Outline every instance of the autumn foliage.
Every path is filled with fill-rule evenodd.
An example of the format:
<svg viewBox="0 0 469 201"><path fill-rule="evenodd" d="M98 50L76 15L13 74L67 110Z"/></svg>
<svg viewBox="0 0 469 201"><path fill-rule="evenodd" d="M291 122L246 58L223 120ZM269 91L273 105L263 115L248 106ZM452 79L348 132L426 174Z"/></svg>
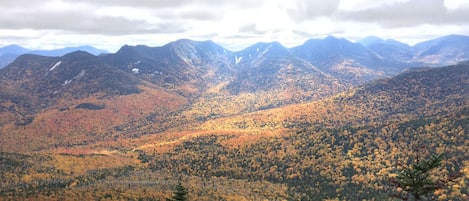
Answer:
<svg viewBox="0 0 469 201"><path fill-rule="evenodd" d="M449 185L435 190L430 196L439 200L467 200L469 176L469 126L468 65L462 65L405 72L396 77L378 81L316 101L304 101L280 107L272 103L290 98L265 95L256 100L250 93L221 97L223 86L212 96L204 95L190 101L176 93L167 93L147 84L139 85L140 93L117 96L93 96L71 102L60 102L58 107L39 111L32 121L20 126L2 119L1 148L1 197L7 199L39 199L62 200L68 199L137 200L162 200L171 196L175 185L180 182L187 188L189 200L326 200L330 199L349 200L391 200L389 181L398 177L397 173L401 166L433 153L446 153L440 160L442 169L434 174L439 178L450 179L453 174L461 175ZM91 110L75 107L83 102L105 106L101 109ZM16 114L1 112L3 118L17 118Z"/></svg>

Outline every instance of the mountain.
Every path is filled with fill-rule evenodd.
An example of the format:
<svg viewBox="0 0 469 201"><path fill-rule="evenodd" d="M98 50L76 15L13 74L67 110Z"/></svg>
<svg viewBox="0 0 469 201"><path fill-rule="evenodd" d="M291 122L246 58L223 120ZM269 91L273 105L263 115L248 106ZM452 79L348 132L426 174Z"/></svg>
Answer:
<svg viewBox="0 0 469 201"><path fill-rule="evenodd" d="M363 83L367 81L395 74L402 69L400 65L386 63L385 59L364 47L360 44L351 42L345 39L341 39L330 36L324 39L315 39L309 40L300 46L292 48L292 52L297 56L316 66L325 72L333 75L338 78L354 84Z"/></svg>
<svg viewBox="0 0 469 201"><path fill-rule="evenodd" d="M418 62L424 63L433 66L437 66L453 64L459 62L467 60L469 56L469 36L454 35L450 35L439 38L419 43L413 46L412 49L414 52L414 60Z"/></svg>
<svg viewBox="0 0 469 201"><path fill-rule="evenodd" d="M62 118L61 123L54 123L50 128L66 127L65 136L90 130L74 124L75 119L63 118L63 109L96 108L96 112L123 116L102 121L96 136L104 135L108 129L113 130L110 135L139 136L189 127L210 120L322 99L344 91L361 83L367 83L371 80L394 75L413 65L413 61L401 62L402 57L386 58L378 53L372 44L382 44L398 48L404 46L394 41L374 39L366 47L361 44L333 37L323 39L310 40L298 47L287 48L277 42L255 44L243 50L235 52L227 50L211 41L196 41L185 39L174 41L160 47L149 47L144 45L124 46L116 53L97 56L80 51L58 57L48 57L28 54L21 56L11 64L0 71L1 106L2 124L5 132L22 126L32 134L39 132L44 134L53 132L39 129L40 121L50 115L49 119ZM110 101L114 99L124 103L143 95L137 102L140 110L129 112L127 106ZM91 140L84 136L82 140L76 139L77 143L85 143ZM91 112L78 112L78 117ZM56 137L51 146L55 143L62 145Z"/></svg>
<svg viewBox="0 0 469 201"><path fill-rule="evenodd" d="M133 73L140 78L188 98L194 104L182 113L190 119L203 119L236 114L293 103L303 102L307 100L318 99L346 89L346 85L339 80L325 73L308 63L296 57L292 56L288 49L277 42L269 43L259 43L238 52L231 52L210 41L195 41L184 39L175 41L161 47L133 46L124 46L116 54L102 55L103 60L111 65L115 66L126 72ZM248 102L252 104L243 104Z"/></svg>
<svg viewBox="0 0 469 201"><path fill-rule="evenodd" d="M134 73L141 78L164 87L175 91L186 96L197 96L209 86L218 82L231 73L230 65L231 53L220 46L210 41L201 42L184 39L172 42L162 47L150 47L142 45L136 46L124 46L115 54L104 55L102 58L108 63L124 71Z"/></svg>
<svg viewBox="0 0 469 201"><path fill-rule="evenodd" d="M398 122L404 117L411 119L430 118L451 113L451 110L458 111L468 107L469 95L466 89L469 85L467 81L469 77L469 62L464 62L456 65L436 68L421 68L405 71L394 77L377 80L332 97L317 101L298 104L293 104L283 107L233 117L218 119L201 126L205 129L213 129L217 128L232 129L239 123L235 121L251 122L250 126L255 127L267 124L284 126L289 128L293 127L312 126L320 124L320 127L331 127L367 124L371 122L379 122L383 121ZM282 114L281 117L274 114Z"/></svg>
<svg viewBox="0 0 469 201"><path fill-rule="evenodd" d="M0 84L3 96L0 101L2 109L0 113L4 121L1 125L6 133L11 128L24 127L13 132L19 135L49 135L49 143L31 145L21 141L22 145L11 143L18 151L25 148L42 149L48 146L63 145L65 136L83 136L73 139L73 144L87 143L106 134L113 135L130 135L139 136L156 132L160 132L210 119L271 108L289 104L321 99L346 89L348 85L299 58L291 57L288 49L278 43L258 44L245 52L231 52L210 41L194 41L185 39L172 42L162 47L134 46L123 46L117 53L97 56L81 51L75 52L59 57L49 57L27 54L21 56L8 66L0 70ZM100 127L82 127L93 122L83 119L85 125L80 125L75 117L88 117L92 113L100 114L90 118L100 122ZM247 60L236 63L236 55L246 55L254 54L252 61ZM123 104L138 97L132 104L139 103L135 111L129 111L129 106ZM53 120L47 128L40 127L44 119ZM85 132L92 132L96 135L85 137ZM103 116L110 116L114 118L96 120ZM73 114L74 118L63 117L68 113ZM254 50L259 49L259 54L248 53ZM61 139L53 130L60 130Z"/></svg>
<svg viewBox="0 0 469 201"><path fill-rule="evenodd" d="M413 52L410 46L404 43L394 40L390 39L384 40L380 38L374 37L368 37L359 41L363 46L377 54L381 58L385 59L390 63L394 63L397 65L405 66L406 65L413 65Z"/></svg>
<svg viewBox="0 0 469 201"><path fill-rule="evenodd" d="M313 40L294 48L287 48L276 42L259 43L237 52L229 51L210 41L177 40L161 47L135 46L123 46L117 53L97 56L81 51L55 57L50 57L27 54L21 56L0 71L0 200L60 200L70 197L78 197L82 199L159 200L169 197L173 184L183 183L193 200L382 200L391 199L388 193L406 193L388 183L388 178L394 178L402 164L427 158L433 153L445 152L444 170L433 175L449 181L451 175L461 175L449 187L430 195L427 199L464 200L469 179L468 126L469 106L469 62L464 62L444 67L409 68L400 61L392 63L368 46L336 38L330 37L323 40Z"/></svg>
<svg viewBox="0 0 469 201"><path fill-rule="evenodd" d="M69 47L59 49L49 50L30 50L17 45L11 45L0 48L0 68L4 67L13 61L19 56L26 53L39 55L46 56L62 56L69 53L77 51L83 51L96 55L104 54L108 53L108 51L95 48L91 46L87 46Z"/></svg>
<svg viewBox="0 0 469 201"><path fill-rule="evenodd" d="M369 48L370 46L374 46L380 44L386 45L390 45L403 49L410 48L410 46L409 45L396 40L390 39L386 39L386 40L373 36L368 36L370 37L366 37L358 41L358 43L362 44L365 47Z"/></svg>
<svg viewBox="0 0 469 201"><path fill-rule="evenodd" d="M323 89L327 93L331 91L339 91L345 89L343 84L337 79L323 72L315 66L295 56L286 48L276 41L271 43L259 43L249 47L242 51L235 53L235 62L236 74L234 79L225 88L232 93L267 91L275 90L284 93L289 93L299 95L305 93L314 93L315 90ZM338 90L329 90L328 87L339 88ZM311 99L317 99L318 97L305 96Z"/></svg>
<svg viewBox="0 0 469 201"><path fill-rule="evenodd" d="M289 51L288 49L278 42L269 42L271 43L260 42L248 47L241 51L235 53L235 61L237 65L241 62L254 62L254 61L266 58L279 57L285 57L292 56Z"/></svg>
<svg viewBox="0 0 469 201"><path fill-rule="evenodd" d="M49 57L27 54L21 56L8 66L0 70L0 109L2 137L8 138L3 133L12 133L11 137L29 137L38 136L48 137L31 143L19 141L8 146L2 146L2 151L12 146L21 149L28 147L34 149L46 147L52 144L64 144L83 143L91 139L95 140L111 133L115 127L136 119L142 119L151 114L165 116L169 112L180 109L187 100L178 95L167 91L142 80L130 73L124 72L101 61L100 58L83 51L78 51L59 57ZM24 128L9 132L9 128ZM79 136L88 136L90 132L95 134L87 137L75 138ZM40 142L46 139L50 141L45 143ZM60 139L69 139L64 142Z"/></svg>
<svg viewBox="0 0 469 201"><path fill-rule="evenodd" d="M67 54L62 57L49 57L27 54L22 56L6 68L2 69L1 80L8 83L9 86L15 86L21 92L35 96L44 101L50 102L50 98L54 98L58 96L67 96L67 98L83 98L90 94L98 92L105 92L106 95L122 95L139 92L135 86L138 82L130 75L119 71L101 62L94 56L86 52L80 51ZM20 86L15 84L21 83Z"/></svg>
<svg viewBox="0 0 469 201"><path fill-rule="evenodd" d="M79 46L75 47L67 47L58 49L48 50L33 50L27 53L34 54L45 56L62 56L69 53L77 51L84 51L94 55L106 54L109 53L108 51L95 48L96 47L88 46Z"/></svg>
<svg viewBox="0 0 469 201"><path fill-rule="evenodd" d="M9 45L0 48L0 55L13 54L22 54L28 52L29 50L18 45Z"/></svg>
<svg viewBox="0 0 469 201"><path fill-rule="evenodd" d="M372 51L391 64L393 63L399 66L404 67L429 66L441 66L455 64L462 61L468 60L469 55L467 53L469 49L469 37L458 35L449 35L446 36L418 43L413 46L408 45L391 39L385 40L375 37L368 37L358 41L365 47Z"/></svg>
<svg viewBox="0 0 469 201"><path fill-rule="evenodd" d="M23 54L29 51L29 50L17 45L9 45L0 48L0 68L5 66L9 64L12 61L19 55Z"/></svg>

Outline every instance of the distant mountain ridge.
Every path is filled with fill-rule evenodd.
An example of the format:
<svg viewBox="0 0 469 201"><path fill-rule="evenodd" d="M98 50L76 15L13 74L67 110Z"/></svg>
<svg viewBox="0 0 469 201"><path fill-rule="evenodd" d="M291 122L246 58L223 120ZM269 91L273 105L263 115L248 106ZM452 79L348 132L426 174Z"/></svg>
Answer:
<svg viewBox="0 0 469 201"><path fill-rule="evenodd" d="M31 50L14 44L12 45L8 45L0 48L0 68L4 67L15 60L19 56L23 54L34 54L44 56L62 56L69 53L77 51L83 51L87 52L96 56L101 54L110 53L105 50L98 49L94 47L86 45L86 46L67 47L58 49L46 50Z"/></svg>
<svg viewBox="0 0 469 201"><path fill-rule="evenodd" d="M287 48L278 42L258 43L236 52L230 51L211 41L196 41L185 39L174 41L160 47L150 47L143 45L131 46L125 45L113 54L94 55L90 54L85 58L86 64L102 70L95 78L112 75L114 71L141 81L152 83L172 93L176 93L185 97L190 101L207 100L217 100L219 104L223 103L214 96L230 102L245 94L266 95L257 99L254 107L246 110L253 111L258 109L318 99L335 94L350 87L366 83L372 80L393 76L406 69L421 66L434 66L452 64L469 59L469 36L450 35L411 46L393 40L385 40L374 37L369 37L355 43L345 39L331 36L321 39L312 39L297 47ZM32 79L31 85L28 90L35 87L48 88L53 86L40 86L49 82L37 83L50 73L47 69L54 63L69 58L71 65L77 65L83 57L72 56L77 54L73 53L60 57L25 57L21 57L0 72L3 81L10 82L14 73L23 72L22 76L32 76L21 78L25 89L25 80ZM66 48L54 51L32 52L37 54L58 55L81 48L93 51L92 47L84 46L73 48ZM13 45L0 49L0 53L13 52L21 54L29 50ZM74 71L75 75L59 74L58 79L64 83L80 73ZM267 97L277 97L267 100L262 100ZM42 64L40 60L51 60ZM205 111L206 115L214 112ZM73 68L80 69L82 65ZM62 86L54 86L58 89Z"/></svg>
<svg viewBox="0 0 469 201"><path fill-rule="evenodd" d="M469 59L463 51L468 37L462 36L450 36L410 47L401 44L395 41L372 39L365 45L330 36L324 39L309 40L300 46L288 48L277 42L255 44L241 51L230 51L211 41L196 41L185 39L174 41L160 47L150 47L143 45L131 46L125 45L115 53L96 56L82 51L73 52L62 56L43 56L24 54L0 71L0 125L10 125L12 120L16 122L12 127L33 124L32 133L41 126L40 119L51 118L61 118L67 110L89 108L103 108L98 111L112 117L112 123L103 123L103 127L97 127L96 136L108 134L109 128L114 133L129 133L135 136L177 128L182 125L189 125L214 119L318 100L325 98L377 79L392 77L407 69L422 66L434 66L439 63L458 62L464 58ZM86 134L86 130L74 131L74 121L66 125L70 130L65 132ZM89 115L90 111L73 110L73 115ZM53 128L65 126L58 121ZM450 52L457 54L457 60L450 56ZM23 49L13 46L9 48L21 51ZM45 133L54 131L41 131ZM418 50L419 54L414 54Z"/></svg>
<svg viewBox="0 0 469 201"><path fill-rule="evenodd" d="M312 39L299 46L288 48L277 42L263 43L258 43L239 51L231 51L224 48L211 41L200 42L185 39L172 42L162 47L134 46L125 46L118 51L118 55L130 54L139 54L147 59L152 59L151 70L157 70L156 65L163 66L171 65L170 59L179 56L182 60L194 62L188 65L198 65L202 56L208 63L210 55L218 60L217 66L223 66L227 69L238 70L251 67L260 62L275 58L282 58L292 60L302 60L319 69L324 73L329 74L341 80L354 85L361 84L374 79L392 76L409 67L426 66L441 66L454 64L469 59L469 36L450 35L410 46L404 43L390 39L385 40L375 37L366 38L358 42L352 42L346 39L330 36L323 39ZM170 48L173 53L163 54L164 48ZM119 60L115 54L107 55L114 60ZM202 55L196 53L207 51L210 47L215 48ZM190 48L188 44L197 44L197 49ZM131 53L125 49L133 49ZM178 50L181 54L173 54ZM186 46L186 50L180 49ZM194 54L187 52L192 50ZM116 65L124 65L117 62ZM205 42L205 46L200 44Z"/></svg>
<svg viewBox="0 0 469 201"><path fill-rule="evenodd" d="M395 74L401 70L403 66L441 66L454 64L461 61L469 59L469 41L469 37L461 35L450 35L422 42L411 46L396 40L390 39L385 40L377 37L371 36L362 39L356 42L352 42L346 39L329 36L323 39L310 39L303 44L292 48L286 48L277 42L267 43L258 43L236 52L230 51L218 45L211 41L205 41L207 46L201 46L202 49L207 48L211 45L216 45L217 51L234 53L239 62L255 55L260 56L253 52L263 45L273 45L278 47L282 46L284 50L276 49L280 52L271 52L267 56L278 55L287 55L290 57L299 57L324 70L341 74L346 77L354 76L358 76L357 80L361 77L360 72L367 71L374 71L371 76L376 76L377 74L388 73ZM14 60L17 56L27 53L48 56L62 56L68 53L79 50L88 52L94 55L98 55L109 52L89 46L68 47L54 50L31 50L15 45L9 45L0 48L0 66L3 67ZM173 46L177 43L187 43L192 40L182 39L168 44L162 47L168 46ZM135 46L135 48L144 47L141 45ZM236 59L228 59L236 63ZM358 73L354 71L360 69ZM355 69L349 69L350 66Z"/></svg>

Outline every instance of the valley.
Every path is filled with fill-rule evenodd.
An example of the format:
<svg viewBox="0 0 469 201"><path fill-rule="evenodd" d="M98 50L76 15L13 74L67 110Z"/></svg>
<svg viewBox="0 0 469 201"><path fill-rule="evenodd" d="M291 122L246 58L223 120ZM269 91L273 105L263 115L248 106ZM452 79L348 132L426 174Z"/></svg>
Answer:
<svg viewBox="0 0 469 201"><path fill-rule="evenodd" d="M161 47L124 46L116 53L97 56L80 51L56 57L22 55L0 71L0 200L163 200L170 197L174 187L179 181L188 189L189 200L393 200L392 195L408 195L391 184L398 173L400 165L428 158L431 154L446 153L442 165L432 176L448 180L457 174L455 181L431 194L429 198L437 200L467 200L469 195L469 67L467 51L467 37L450 35L410 47L397 42L372 39L358 44L334 37L308 41L302 46L287 48L278 43L259 43L238 52L229 51L211 41L178 40Z"/></svg>

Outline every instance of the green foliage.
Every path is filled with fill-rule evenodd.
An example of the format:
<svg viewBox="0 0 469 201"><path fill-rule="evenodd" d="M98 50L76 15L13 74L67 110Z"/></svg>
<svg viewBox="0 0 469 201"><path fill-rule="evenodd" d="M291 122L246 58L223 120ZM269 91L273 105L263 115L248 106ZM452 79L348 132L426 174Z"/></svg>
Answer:
<svg viewBox="0 0 469 201"><path fill-rule="evenodd" d="M180 183L178 183L175 188L172 198L167 198L166 201L187 201L188 199L187 197L188 193L185 187Z"/></svg>
<svg viewBox="0 0 469 201"><path fill-rule="evenodd" d="M404 190L410 193L416 200L420 200L424 196L428 194L432 193L439 188L438 182L431 178L431 171L438 167L442 164L442 160L444 155L445 154L442 153L438 154L433 154L429 159L420 161L416 163L412 163L411 167L406 167L400 171L397 177L398 186Z"/></svg>

